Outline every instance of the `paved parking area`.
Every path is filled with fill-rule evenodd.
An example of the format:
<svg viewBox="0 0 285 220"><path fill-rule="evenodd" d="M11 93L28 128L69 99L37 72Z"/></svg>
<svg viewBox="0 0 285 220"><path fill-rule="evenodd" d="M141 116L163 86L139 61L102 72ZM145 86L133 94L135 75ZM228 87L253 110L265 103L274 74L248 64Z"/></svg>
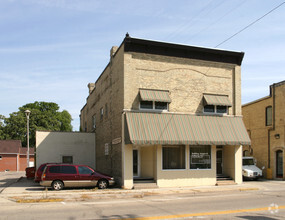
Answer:
<svg viewBox="0 0 285 220"><path fill-rule="evenodd" d="M104 190L92 189L88 188L82 189L65 189L61 191L55 191L50 188L46 189L33 181L25 177L25 172L9 172L5 173L0 173L0 191L1 195L0 202L5 202L11 198L39 199L40 198L61 198L65 201L79 201L89 199L87 200L125 198L141 198L145 196L173 194L188 194L195 195L208 193L212 194L219 193L228 193L252 191L273 191L279 188L280 184L284 186L285 181L278 181L274 180L270 181L266 180L252 181L246 181L240 185L214 186L187 187L175 188L162 188L152 189L130 190L126 190L119 188L113 188Z"/></svg>
<svg viewBox="0 0 285 220"><path fill-rule="evenodd" d="M0 172L0 192L1 194L3 190L7 187L18 181L21 177L25 177L25 172L23 171L17 172L10 171L6 172Z"/></svg>

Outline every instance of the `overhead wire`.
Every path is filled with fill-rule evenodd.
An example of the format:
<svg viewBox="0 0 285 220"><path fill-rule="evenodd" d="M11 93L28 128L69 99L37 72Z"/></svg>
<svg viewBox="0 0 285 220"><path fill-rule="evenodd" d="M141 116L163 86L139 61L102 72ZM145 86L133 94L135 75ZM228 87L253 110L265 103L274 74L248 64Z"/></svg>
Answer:
<svg viewBox="0 0 285 220"><path fill-rule="evenodd" d="M188 41L192 40L194 38L202 32L212 27L229 14L236 10L237 9L247 1L248 0L245 0L241 2L237 5L232 8L216 20L210 24L206 27L195 33L190 37Z"/></svg>
<svg viewBox="0 0 285 220"><path fill-rule="evenodd" d="M213 48L216 48L221 45L228 41L245 30L259 21L274 11L280 7L284 4L285 4L285 2L283 2L277 6L276 7L272 9L268 12L248 25L247 26L243 28L239 31L234 34L220 43Z"/></svg>
<svg viewBox="0 0 285 220"><path fill-rule="evenodd" d="M210 13L225 2L224 0L222 2L218 2L218 4L214 5L211 9L210 6L212 6L212 3L216 3L216 1L214 0L212 0L204 7L195 15L188 21L182 25L175 31L171 33L171 34L166 37L166 40L169 40L173 38L183 31L191 26L191 25L195 24L195 19L199 17L201 14L205 12L206 14L206 15ZM207 9L209 8L209 10ZM208 10L208 13L207 11ZM205 15L204 16L205 18Z"/></svg>

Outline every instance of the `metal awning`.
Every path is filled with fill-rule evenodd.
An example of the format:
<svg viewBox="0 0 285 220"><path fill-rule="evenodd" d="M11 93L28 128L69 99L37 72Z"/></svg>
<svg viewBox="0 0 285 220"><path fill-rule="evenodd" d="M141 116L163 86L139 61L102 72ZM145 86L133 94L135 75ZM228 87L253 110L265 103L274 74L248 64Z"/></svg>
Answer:
<svg viewBox="0 0 285 220"><path fill-rule="evenodd" d="M204 100L207 105L211 105L228 106L232 106L232 104L228 97L229 96L223 95L216 95L208 94L204 94Z"/></svg>
<svg viewBox="0 0 285 220"><path fill-rule="evenodd" d="M149 145L162 144L175 145L179 144L192 145L250 145L250 140L241 117L236 117L226 116L222 117L216 116L201 116L181 114L169 114L147 113L126 112L126 120L128 132L128 137L126 141L135 145Z"/></svg>
<svg viewBox="0 0 285 220"><path fill-rule="evenodd" d="M163 90L156 90L144 89L140 89L139 92L140 92L140 96L142 101L150 101L165 102L170 103L171 101L171 99L169 95L169 91Z"/></svg>

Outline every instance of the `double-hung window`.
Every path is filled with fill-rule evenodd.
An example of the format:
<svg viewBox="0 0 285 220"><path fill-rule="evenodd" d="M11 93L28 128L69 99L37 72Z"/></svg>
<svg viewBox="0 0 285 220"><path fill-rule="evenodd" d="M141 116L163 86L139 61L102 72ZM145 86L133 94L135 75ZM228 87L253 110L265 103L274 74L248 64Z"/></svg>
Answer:
<svg viewBox="0 0 285 220"><path fill-rule="evenodd" d="M232 106L228 96L224 95L218 95L208 94L204 94L203 99L204 97L204 108L203 112L209 114L215 114L219 115L228 114L228 108Z"/></svg>
<svg viewBox="0 0 285 220"><path fill-rule="evenodd" d="M140 109L143 110L151 110L164 111L168 111L168 104L167 102L163 102L149 101L141 101L140 104Z"/></svg>
<svg viewBox="0 0 285 220"><path fill-rule="evenodd" d="M169 91L165 90L156 90L144 89L140 89L139 93L140 95L140 104L139 109L141 110L160 111L168 111L169 107L169 102L170 104L171 100L169 96Z"/></svg>

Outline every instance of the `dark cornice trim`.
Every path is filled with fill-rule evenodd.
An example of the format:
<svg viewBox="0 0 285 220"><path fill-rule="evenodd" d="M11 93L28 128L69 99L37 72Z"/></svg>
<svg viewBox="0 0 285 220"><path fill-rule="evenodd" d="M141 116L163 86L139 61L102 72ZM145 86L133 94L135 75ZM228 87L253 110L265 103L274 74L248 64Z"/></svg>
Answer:
<svg viewBox="0 0 285 220"><path fill-rule="evenodd" d="M199 47L169 43L141 39L133 38L126 36L123 42L124 46L124 52L133 52L160 55L176 57L193 59L200 60L217 62L234 64L241 65L244 56L244 52L238 52L230 51L215 49Z"/></svg>

